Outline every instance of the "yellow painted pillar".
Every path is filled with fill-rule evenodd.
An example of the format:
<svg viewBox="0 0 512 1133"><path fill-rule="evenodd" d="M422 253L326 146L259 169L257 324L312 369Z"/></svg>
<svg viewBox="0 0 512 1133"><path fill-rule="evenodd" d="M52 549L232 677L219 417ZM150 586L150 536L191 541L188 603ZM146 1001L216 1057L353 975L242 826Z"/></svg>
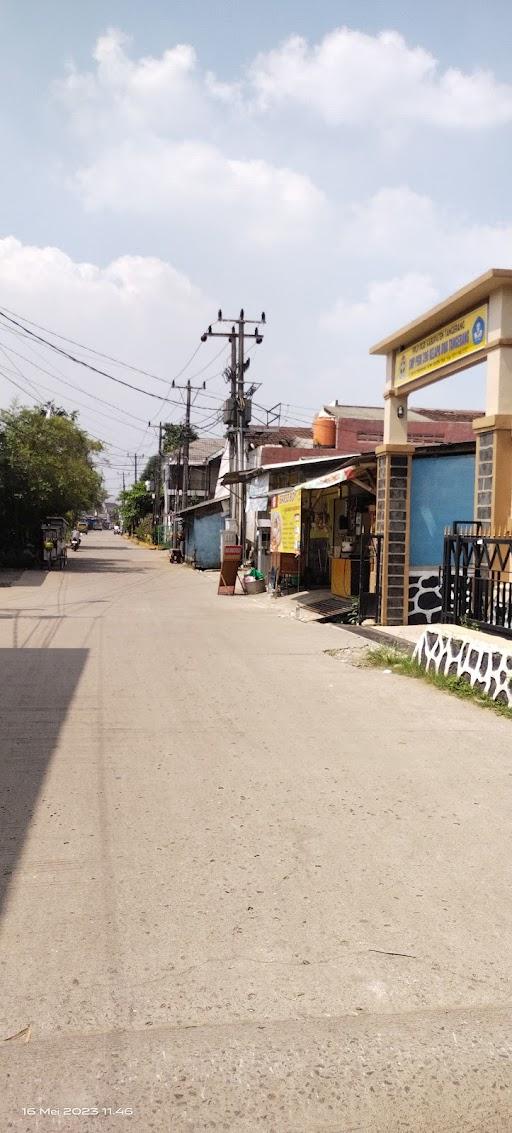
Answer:
<svg viewBox="0 0 512 1133"><path fill-rule="evenodd" d="M474 421L473 426L476 436L475 504L475 518L487 526L492 535L497 529L510 527L512 512L512 290L503 288L492 294L489 301L489 353L487 359L486 408L485 416Z"/></svg>

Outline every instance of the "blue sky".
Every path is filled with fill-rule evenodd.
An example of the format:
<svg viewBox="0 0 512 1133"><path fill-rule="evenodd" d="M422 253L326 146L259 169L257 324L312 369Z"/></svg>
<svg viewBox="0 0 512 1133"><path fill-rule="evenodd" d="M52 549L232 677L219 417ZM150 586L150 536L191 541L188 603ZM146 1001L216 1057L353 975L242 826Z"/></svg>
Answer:
<svg viewBox="0 0 512 1133"><path fill-rule="evenodd" d="M512 6L491 0L483 10L464 4L259 2L90 0L85 4L63 0L0 0L0 141L3 157L0 184L0 305L170 380L193 353L203 327L218 311L267 311L268 331L251 369L262 404L286 403L286 417L304 422L324 400L380 403L383 383L382 363L368 357L368 345L489 266L512 266L512 221L510 199L512 92L509 55L512 27ZM1 330L0 400L8 405L17 383L41 398L49 388L70 408L74 394L61 380L79 384L82 423L111 444L108 486L116 489L128 450L148 455L155 445L147 419L180 418L182 408L126 389L42 353L29 353ZM184 376L207 364L208 395L197 397L196 420L205 434L213 429L224 386L214 344L207 344ZM423 393L422 402L474 406L483 404L483 375L472 372ZM168 387L147 379L147 389L164 397Z"/></svg>

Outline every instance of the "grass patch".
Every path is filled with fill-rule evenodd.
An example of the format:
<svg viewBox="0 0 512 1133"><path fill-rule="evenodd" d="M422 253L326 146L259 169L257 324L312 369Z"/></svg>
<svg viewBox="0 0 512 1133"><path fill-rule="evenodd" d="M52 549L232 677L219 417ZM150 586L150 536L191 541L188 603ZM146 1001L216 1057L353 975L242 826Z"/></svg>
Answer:
<svg viewBox="0 0 512 1133"><path fill-rule="evenodd" d="M490 709L500 715L512 720L512 708L502 703L495 701L477 689L471 687L468 681L461 677L438 674L434 671L427 671L415 660L411 656L389 646L379 646L368 651L361 663L362 667L373 667L392 670L394 673L422 680L440 690L478 705L483 708Z"/></svg>
<svg viewBox="0 0 512 1133"><path fill-rule="evenodd" d="M146 538L141 538L136 535L130 535L126 533L123 533L125 538L126 538L135 545L142 547L145 549L159 549L158 545L153 543L150 539Z"/></svg>

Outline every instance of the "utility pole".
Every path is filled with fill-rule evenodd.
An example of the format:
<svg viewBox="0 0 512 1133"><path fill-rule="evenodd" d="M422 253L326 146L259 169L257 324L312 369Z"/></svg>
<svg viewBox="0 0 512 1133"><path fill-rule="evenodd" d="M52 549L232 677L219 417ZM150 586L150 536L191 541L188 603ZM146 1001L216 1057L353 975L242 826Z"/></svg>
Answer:
<svg viewBox="0 0 512 1133"><path fill-rule="evenodd" d="M242 308L238 325L238 357L237 380L237 431L238 453L237 469L241 472L245 471L245 432L248 422L244 392L245 367L244 360L245 320ZM242 548L242 554L245 559L246 502L246 488L245 481L241 481L238 487L239 513L239 541Z"/></svg>
<svg viewBox="0 0 512 1133"><path fill-rule="evenodd" d="M192 386L189 379L185 385L177 385L173 380L172 385L172 389L184 390L186 393L186 408L183 441L182 464L182 492L181 509L187 508L188 503L189 489L190 485L189 466L190 439L191 431L191 398L192 392L200 392L206 389L206 382L203 382L201 386Z"/></svg>
<svg viewBox="0 0 512 1133"><path fill-rule="evenodd" d="M122 487L123 493L125 490L125 474L123 470L122 475Z"/></svg>
<svg viewBox="0 0 512 1133"><path fill-rule="evenodd" d="M259 323L265 325L267 319L263 311L260 320L246 319L242 308L238 319L224 319L220 309L217 320L219 324L232 323L230 331L214 331L211 324L201 338L204 343L210 337L227 337L231 345L231 365L225 372L225 377L230 383L230 398L225 404L224 420L228 427L228 432L230 459L230 471L244 472L245 466L245 436L251 416L251 402L245 391L245 374L250 362L249 358L245 360L245 339L254 339L256 345L261 345L264 336L260 333ZM243 480L232 486L231 497L231 518L235 520L239 541L245 554L245 484ZM249 325L254 326L254 331L250 332L245 329Z"/></svg>
<svg viewBox="0 0 512 1133"><path fill-rule="evenodd" d="M155 541L156 531L159 516L160 506L161 480L161 467L162 447L163 427L161 422L159 423L158 444L158 459L154 479L153 522L153 541Z"/></svg>
<svg viewBox="0 0 512 1133"><path fill-rule="evenodd" d="M237 339L234 325L229 339L231 346L231 363L229 376L230 384L230 401L232 406L236 408L237 388ZM228 428L228 435L229 457L229 470L232 474L237 468L237 456L238 448L237 435L234 428ZM236 529L239 530L239 494L238 487L234 482L230 486L230 515L236 522Z"/></svg>
<svg viewBox="0 0 512 1133"><path fill-rule="evenodd" d="M186 405L185 432L183 448L183 477L182 508L188 507L189 483L189 458L190 436L191 395L191 384L189 379L186 384Z"/></svg>
<svg viewBox="0 0 512 1133"><path fill-rule="evenodd" d="M134 477L133 484L137 483L138 477L138 456L140 455L136 452L132 453L127 453L127 456L134 461ZM144 454L140 454L142 456Z"/></svg>

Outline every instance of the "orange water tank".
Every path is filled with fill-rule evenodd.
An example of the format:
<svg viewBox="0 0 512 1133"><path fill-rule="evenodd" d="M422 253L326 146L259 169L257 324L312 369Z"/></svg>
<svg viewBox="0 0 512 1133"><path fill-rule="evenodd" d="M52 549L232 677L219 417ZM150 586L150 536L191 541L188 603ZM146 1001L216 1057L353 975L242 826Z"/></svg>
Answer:
<svg viewBox="0 0 512 1133"><path fill-rule="evenodd" d="M313 440L315 445L326 447L334 448L336 443L336 420L334 417L325 415L318 415L313 422Z"/></svg>

